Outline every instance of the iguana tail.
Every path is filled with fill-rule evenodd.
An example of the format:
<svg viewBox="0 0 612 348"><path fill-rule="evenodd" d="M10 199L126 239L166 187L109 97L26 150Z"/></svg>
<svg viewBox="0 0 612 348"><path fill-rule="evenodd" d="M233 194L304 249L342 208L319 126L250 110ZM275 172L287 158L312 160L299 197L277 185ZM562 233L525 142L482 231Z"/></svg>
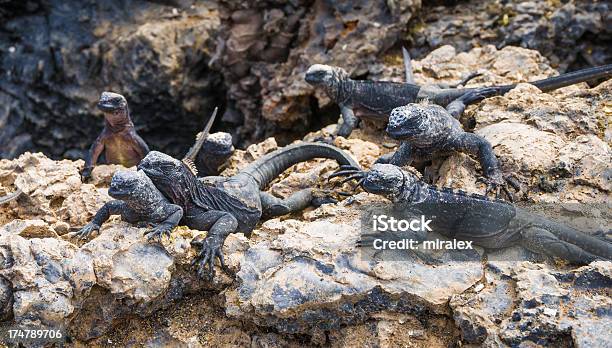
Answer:
<svg viewBox="0 0 612 348"><path fill-rule="evenodd" d="M10 194L0 197L0 205L3 204L7 203L19 197L22 193L22 192L19 188L18 190Z"/></svg>
<svg viewBox="0 0 612 348"><path fill-rule="evenodd" d="M284 147L268 154L260 158L245 168L240 172L252 176L257 182L260 189L265 188L273 179L277 177L288 168L295 164L317 158L323 158L334 159L341 165L350 165L359 168L359 164L345 152L334 146L322 143L313 143L303 142Z"/></svg>
<svg viewBox="0 0 612 348"><path fill-rule="evenodd" d="M612 243L607 241L581 232L565 225L553 222L550 222L546 229L552 233L558 238L563 241L577 246L588 253L589 253L605 260L612 260Z"/></svg>
<svg viewBox="0 0 612 348"><path fill-rule="evenodd" d="M592 80L612 77L612 64L599 66L576 71L545 79L527 83L534 85L544 92L555 90L564 87L583 82L591 81ZM500 95L504 94L516 87L516 83L511 85L505 85L500 87Z"/></svg>

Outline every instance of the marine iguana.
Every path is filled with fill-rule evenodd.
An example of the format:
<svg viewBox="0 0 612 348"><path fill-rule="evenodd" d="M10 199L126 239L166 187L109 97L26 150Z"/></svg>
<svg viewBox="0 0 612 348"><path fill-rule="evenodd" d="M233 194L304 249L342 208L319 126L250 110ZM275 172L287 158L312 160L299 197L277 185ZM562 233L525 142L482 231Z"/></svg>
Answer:
<svg viewBox="0 0 612 348"><path fill-rule="evenodd" d="M221 172L223 167L227 160L231 157L235 150L232 143L232 137L229 133L223 132L216 132L207 137L201 149L196 156L195 165L199 174L203 176L210 176L217 175Z"/></svg>
<svg viewBox="0 0 612 348"><path fill-rule="evenodd" d="M149 148L142 138L137 134L131 119L126 99L120 94L105 91L101 95L99 100L97 106L104 114L105 124L102 132L93 143L85 160L85 165L81 172L83 179L88 179L101 154L103 154L107 164L120 164L126 167L130 167L134 166L149 152Z"/></svg>
<svg viewBox="0 0 612 348"><path fill-rule="evenodd" d="M518 183L509 176L503 176L491 145L487 140L473 133L465 132L460 123L449 110L434 104L429 104L425 101L419 104L413 103L395 108L391 112L386 130L390 137L401 141L398 150L394 153L390 153L382 156L375 162L380 163L388 163L399 166L409 165L415 160L428 160L457 151L464 152L478 157L485 177L478 179L487 185L485 195L494 190L497 197L502 189L511 201L512 196L504 184L508 181L517 191L519 188Z"/></svg>
<svg viewBox="0 0 612 348"><path fill-rule="evenodd" d="M151 223L156 225L153 229L145 232L149 240L157 239L159 243L164 235L169 237L173 228L177 226L183 215L182 208L169 202L167 198L157 189L149 177L140 170L136 172L126 171L118 171L113 175L108 193L114 200L106 203L96 214L93 220L77 232L68 234L70 238L76 236L80 239L87 239L94 232L99 230L101 225L112 215L119 214L123 220L131 223L146 224ZM230 137L229 144L226 137L214 137L210 140L209 133L219 108L215 108L203 131L198 134L194 145L185 156L182 161L195 176L198 172L193 163L201 148L207 144L217 145L217 150L228 150L228 145L231 151L229 156L233 150ZM205 159L204 163L208 165L215 163L220 159L224 161L227 156L227 151L219 151L211 156L213 161Z"/></svg>
<svg viewBox="0 0 612 348"><path fill-rule="evenodd" d="M149 152L149 148L142 138L137 134L131 119L126 99L122 95L110 92L103 92L97 105L104 113L105 119L105 126L101 134L94 142L85 161L85 165L81 173L83 179L88 179L99 157L103 152L107 164L120 164L126 167L135 166ZM231 137L228 133L220 132L203 138L203 144L198 147L206 152L200 155L194 168L198 168L206 175L219 175L219 166L227 160L233 153L234 149L231 142ZM216 107L211 117L213 120L217 112ZM191 156L193 162L198 154L196 153ZM199 140L202 133L198 133Z"/></svg>
<svg viewBox="0 0 612 348"><path fill-rule="evenodd" d="M93 232L98 231L103 223L112 215L121 215L122 220L131 223L144 224L148 223L156 225L152 229L145 232L149 240L157 239L159 242L164 234L169 237L173 228L177 226L183 215L183 211L180 206L170 203L162 193L158 191L148 176L142 171L135 171L119 170L113 176L107 193L114 199L104 204L95 215L92 221L87 224L77 232L69 233L68 238L77 237L81 239L88 239Z"/></svg>
<svg viewBox="0 0 612 348"><path fill-rule="evenodd" d="M367 192L383 196L392 201L396 207L414 214L430 217L435 216L429 226L435 231L447 237L459 240L472 241L476 244L488 249L496 249L519 245L538 253L565 259L572 263L583 264L598 260L612 260L612 243L593 237L566 226L516 207L510 203L499 200L491 200L481 195L471 195L461 191L454 191L448 188L438 189L423 182L416 175L391 164L375 164L368 172L345 165L329 178L345 176L343 182L358 178L358 184Z"/></svg>
<svg viewBox="0 0 612 348"><path fill-rule="evenodd" d="M317 200L312 189L305 189L297 192L285 199L276 198L263 190L274 178L294 164L316 158L328 158L336 160L341 165L359 166L348 154L333 146L321 143L300 143L284 147L268 154L255 161L232 177L206 177L198 180L186 164L158 151L152 151L137 165L153 182L156 187L174 204L179 205L185 212L180 223L195 229L209 231L206 237L201 243L202 250L194 261L198 266L198 274L203 277L207 273L210 280L214 275L213 265L217 257L225 269L221 248L229 233L242 232L249 235L262 216L278 216L301 210Z"/></svg>
<svg viewBox="0 0 612 348"><path fill-rule="evenodd" d="M394 108L427 99L434 104L446 107L453 116L458 117L462 113L466 106L493 95L502 95L514 88L516 84L491 87L438 89L430 86L421 86L411 83L399 83L384 81L352 80L344 69L327 65L315 64L308 69L305 75L306 82L325 91L328 96L340 107L343 122L337 131L337 135L345 137L349 136L354 128L358 126L360 118L379 120L386 120L389 114ZM595 79L612 77L612 64L568 73L553 77L529 83L546 92L570 85Z"/></svg>

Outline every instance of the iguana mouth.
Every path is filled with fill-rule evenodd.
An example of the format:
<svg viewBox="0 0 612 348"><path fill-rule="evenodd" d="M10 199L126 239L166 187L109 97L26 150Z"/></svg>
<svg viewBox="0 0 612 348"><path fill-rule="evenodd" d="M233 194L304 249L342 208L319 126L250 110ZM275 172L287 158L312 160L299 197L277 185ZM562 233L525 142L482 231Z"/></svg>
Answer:
<svg viewBox="0 0 612 348"><path fill-rule="evenodd" d="M125 109L127 106L127 104L124 97L118 94L112 92L108 92L104 91L101 95L99 100L97 106L101 111L106 112L113 112L119 110Z"/></svg>
<svg viewBox="0 0 612 348"><path fill-rule="evenodd" d="M111 102L103 102L101 101L97 103L98 110L99 109L104 112L115 112L113 111L119 110L123 108L122 106L118 106L116 105Z"/></svg>
<svg viewBox="0 0 612 348"><path fill-rule="evenodd" d="M111 185L108 190L108 195L116 199L120 199L130 195L130 194L129 190L123 190L117 187Z"/></svg>

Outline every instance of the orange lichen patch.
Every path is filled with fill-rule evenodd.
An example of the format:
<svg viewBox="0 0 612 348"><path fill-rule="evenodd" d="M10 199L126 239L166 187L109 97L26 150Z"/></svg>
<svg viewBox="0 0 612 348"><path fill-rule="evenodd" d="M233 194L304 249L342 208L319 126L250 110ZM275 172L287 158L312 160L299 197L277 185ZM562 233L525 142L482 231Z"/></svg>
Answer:
<svg viewBox="0 0 612 348"><path fill-rule="evenodd" d="M344 29L341 33L341 37L345 37L355 30L359 22L358 20L353 20L355 21L350 21L344 22Z"/></svg>

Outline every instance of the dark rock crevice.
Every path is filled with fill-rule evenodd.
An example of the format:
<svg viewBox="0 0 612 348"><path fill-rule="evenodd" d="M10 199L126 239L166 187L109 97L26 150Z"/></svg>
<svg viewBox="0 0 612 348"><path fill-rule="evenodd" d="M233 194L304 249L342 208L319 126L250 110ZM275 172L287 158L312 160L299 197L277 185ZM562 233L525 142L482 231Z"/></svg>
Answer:
<svg viewBox="0 0 612 348"><path fill-rule="evenodd" d="M0 158L11 158L25 151L41 151L54 158L81 158L102 128L102 116L94 107L100 92L108 89L124 94L128 100L137 131L154 148L178 157L184 153L214 107L220 105L222 117L214 129L233 133L235 145L240 148L274 135L280 145L302 137L307 133L337 121L339 110L328 98L303 81L303 73L311 64L320 62L342 66L355 78L379 78L381 63L399 65L399 46L406 45L416 60L444 44L451 44L460 52L489 44L498 46L516 45L539 50L560 72L612 62L609 2L594 2L581 0L546 2L523 1L499 2L463 1L358 1L302 0L288 3L266 0L199 2L191 0L169 1L51 1L47 2L0 0Z"/></svg>
<svg viewBox="0 0 612 348"><path fill-rule="evenodd" d="M152 148L161 149L174 155L180 155L188 148L215 105L223 106L224 88L219 74L209 69L207 63L214 46L213 36L218 24L214 6L191 2L184 2L171 6L143 1L124 3L120 1L108 1L100 3L93 1L53 1L27 12L18 6L7 6L3 15L7 19L0 27L0 92L0 97L8 102L0 112L0 120L4 125L0 140L0 157L13 157L27 150L44 152L52 157L81 157L102 128L103 123L100 112L95 109L95 103L102 90L113 90L126 95L137 129Z"/></svg>

